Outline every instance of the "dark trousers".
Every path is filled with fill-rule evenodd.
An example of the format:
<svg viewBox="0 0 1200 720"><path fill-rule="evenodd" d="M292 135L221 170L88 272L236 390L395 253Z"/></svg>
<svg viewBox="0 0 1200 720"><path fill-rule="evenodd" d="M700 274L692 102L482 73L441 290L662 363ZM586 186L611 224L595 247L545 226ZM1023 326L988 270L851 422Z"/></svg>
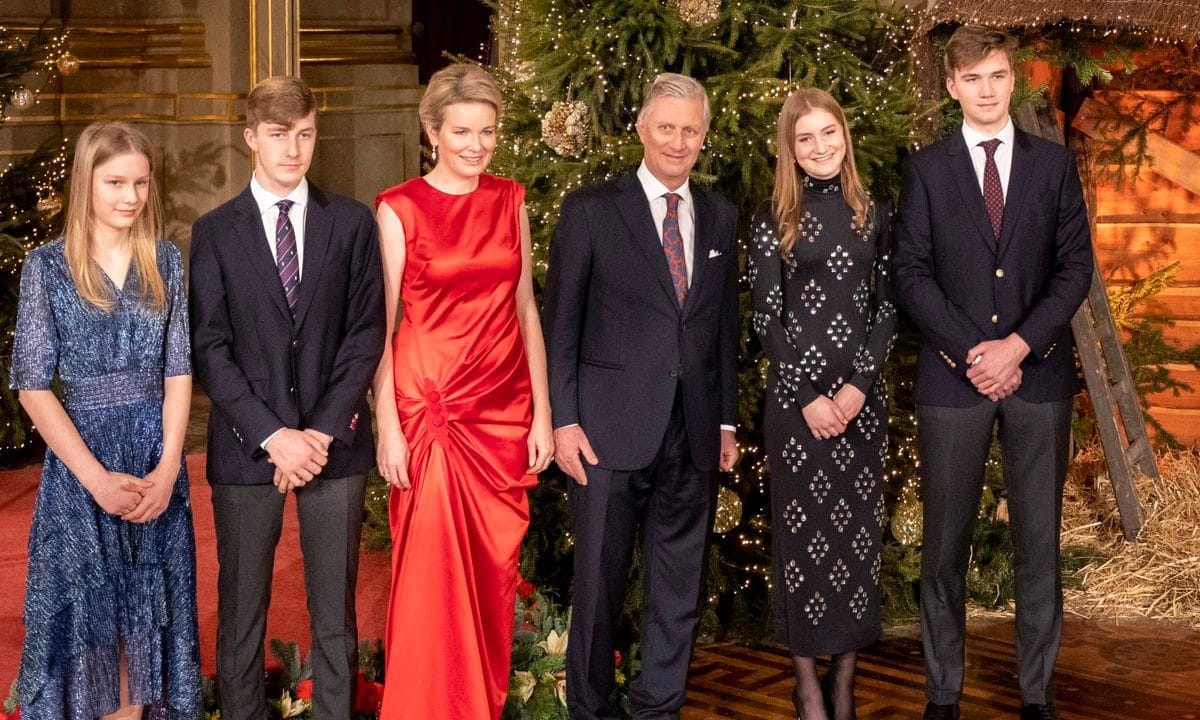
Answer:
<svg viewBox="0 0 1200 720"><path fill-rule="evenodd" d="M272 485L212 485L212 493L219 565L217 655L218 689L223 720L265 720L267 713L263 680L266 621L270 598L275 549L281 534L285 497ZM347 720L351 717L353 689L357 670L357 639L355 592L366 477L359 475L342 478L319 478L295 492L312 640L313 720Z"/></svg>
<svg viewBox="0 0 1200 720"><path fill-rule="evenodd" d="M660 450L652 465L634 472L615 471L585 465L589 483L584 487L570 480L569 501L575 541L571 633L567 654L567 693L569 717L573 720L610 720L620 716L608 700L614 687L614 630L622 614L635 538L640 528L644 567L644 601L641 622L641 673L630 694L635 719L677 718L685 698L686 679L698 625L705 553L715 511L716 473L697 470L692 463L679 395Z"/></svg>
<svg viewBox="0 0 1200 720"><path fill-rule="evenodd" d="M1063 485L1068 463L1071 400L1032 404L1012 395L996 404L985 400L969 408L917 406L918 434L922 463L920 480L924 509L921 587L921 623L926 669L926 696L932 703L947 704L959 702L963 681L965 621L965 579L984 478L984 469L995 427L1000 443L1012 537L1015 551L1016 645L1020 687L1024 703L1050 702L1050 685L1061 639L1062 605L1059 535Z"/></svg>

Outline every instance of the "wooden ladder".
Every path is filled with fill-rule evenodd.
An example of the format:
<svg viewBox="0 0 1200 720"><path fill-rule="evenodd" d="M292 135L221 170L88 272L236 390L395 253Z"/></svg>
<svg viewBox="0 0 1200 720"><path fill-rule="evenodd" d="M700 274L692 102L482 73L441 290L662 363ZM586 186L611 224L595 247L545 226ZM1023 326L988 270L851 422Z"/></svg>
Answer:
<svg viewBox="0 0 1200 720"><path fill-rule="evenodd" d="M1133 480L1134 468L1159 484L1160 475L1146 428L1139 400L1112 315L1106 290L1093 254L1093 272L1088 295L1072 319L1072 327L1120 516L1125 539L1136 539L1142 526L1141 513ZM1049 111L1038 112L1026 105L1014 114L1014 122L1025 131L1064 145L1064 133Z"/></svg>

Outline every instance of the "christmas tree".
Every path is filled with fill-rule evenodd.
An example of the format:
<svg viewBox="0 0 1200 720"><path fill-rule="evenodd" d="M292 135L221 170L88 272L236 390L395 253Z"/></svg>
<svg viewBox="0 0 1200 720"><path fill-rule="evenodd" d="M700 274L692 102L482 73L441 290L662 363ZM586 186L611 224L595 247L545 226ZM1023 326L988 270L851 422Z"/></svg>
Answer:
<svg viewBox="0 0 1200 720"><path fill-rule="evenodd" d="M645 87L660 71L680 72L698 78L708 90L713 118L693 179L713 187L739 205L743 242L753 212L769 197L773 183L775 122L784 99L797 86L829 88L843 105L852 128L861 173L877 197L893 196L898 183L899 159L908 146L914 107L903 16L871 0L832 0L820 3L737 0L605 0L589 3L558 0L506 0L497 7L496 29L500 47L500 76L506 92L506 112L494 170L526 184L537 267L544 272L548 244L563 196L575 188L629 171L639 162L642 150L633 126ZM739 432L744 458L721 488L717 522L718 538L710 574L708 631L732 628L736 636L751 638L764 632L770 571L767 483L769 463L762 450L760 420L764 366L756 338L743 328ZM535 506L524 568L529 578L565 597L569 575L564 479L546 479L532 497ZM894 476L893 497L916 477Z"/></svg>
<svg viewBox="0 0 1200 720"><path fill-rule="evenodd" d="M12 346L18 299L20 270L26 254L58 233L63 203L62 189L67 173L67 153L60 137L48 141L30 155L0 170L0 456L27 446L29 442L28 420L21 411L15 393L8 388ZM60 66L75 67L76 60L66 51L66 36L43 27L25 37L0 26L0 126L9 119L11 113L18 113L36 104L40 92L56 75Z"/></svg>

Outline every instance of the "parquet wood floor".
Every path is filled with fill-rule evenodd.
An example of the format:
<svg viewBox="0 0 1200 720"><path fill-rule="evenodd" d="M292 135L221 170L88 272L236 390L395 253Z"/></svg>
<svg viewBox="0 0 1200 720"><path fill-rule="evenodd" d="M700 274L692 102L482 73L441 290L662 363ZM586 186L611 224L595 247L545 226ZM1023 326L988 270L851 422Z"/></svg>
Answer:
<svg viewBox="0 0 1200 720"><path fill-rule="evenodd" d="M1062 720L1200 720L1200 633L1164 624L1136 623L1111 624L1068 618L1055 681L1056 701ZM753 648L729 644L709 644L698 647L689 678L689 699L681 720L795 720L789 698L793 682L787 652L776 648ZM922 653L915 631L887 639L864 653L860 659L857 692L859 720L920 720L924 705ZM1011 620L976 620L970 623L964 696L961 705L963 720L1017 718L1019 707Z"/></svg>

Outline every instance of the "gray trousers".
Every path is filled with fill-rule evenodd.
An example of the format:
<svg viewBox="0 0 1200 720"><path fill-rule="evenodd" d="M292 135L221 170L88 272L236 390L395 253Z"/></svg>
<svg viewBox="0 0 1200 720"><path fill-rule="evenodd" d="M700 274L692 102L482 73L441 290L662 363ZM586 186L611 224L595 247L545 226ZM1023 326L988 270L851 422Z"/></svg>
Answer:
<svg viewBox="0 0 1200 720"><path fill-rule="evenodd" d="M923 508L923 549L920 592L922 633L926 670L926 698L937 704L958 703L963 683L965 619L965 579L984 478L984 468L995 427L1000 442L1012 538L1015 552L1016 646L1020 688L1024 703L1050 702L1050 685L1061 639L1062 603L1059 536L1063 485L1068 463L1071 400L1032 404L1012 395L996 404L986 400L966 409L918 405L917 410Z"/></svg>
<svg viewBox="0 0 1200 720"><path fill-rule="evenodd" d="M266 720L267 712L263 677L266 622L270 599L275 550L281 534L285 496L272 485L212 485L212 491L219 566L218 591L217 674L222 720ZM355 595L366 475L339 478L320 477L295 492L312 640L313 720L350 720L357 663L357 637Z"/></svg>

